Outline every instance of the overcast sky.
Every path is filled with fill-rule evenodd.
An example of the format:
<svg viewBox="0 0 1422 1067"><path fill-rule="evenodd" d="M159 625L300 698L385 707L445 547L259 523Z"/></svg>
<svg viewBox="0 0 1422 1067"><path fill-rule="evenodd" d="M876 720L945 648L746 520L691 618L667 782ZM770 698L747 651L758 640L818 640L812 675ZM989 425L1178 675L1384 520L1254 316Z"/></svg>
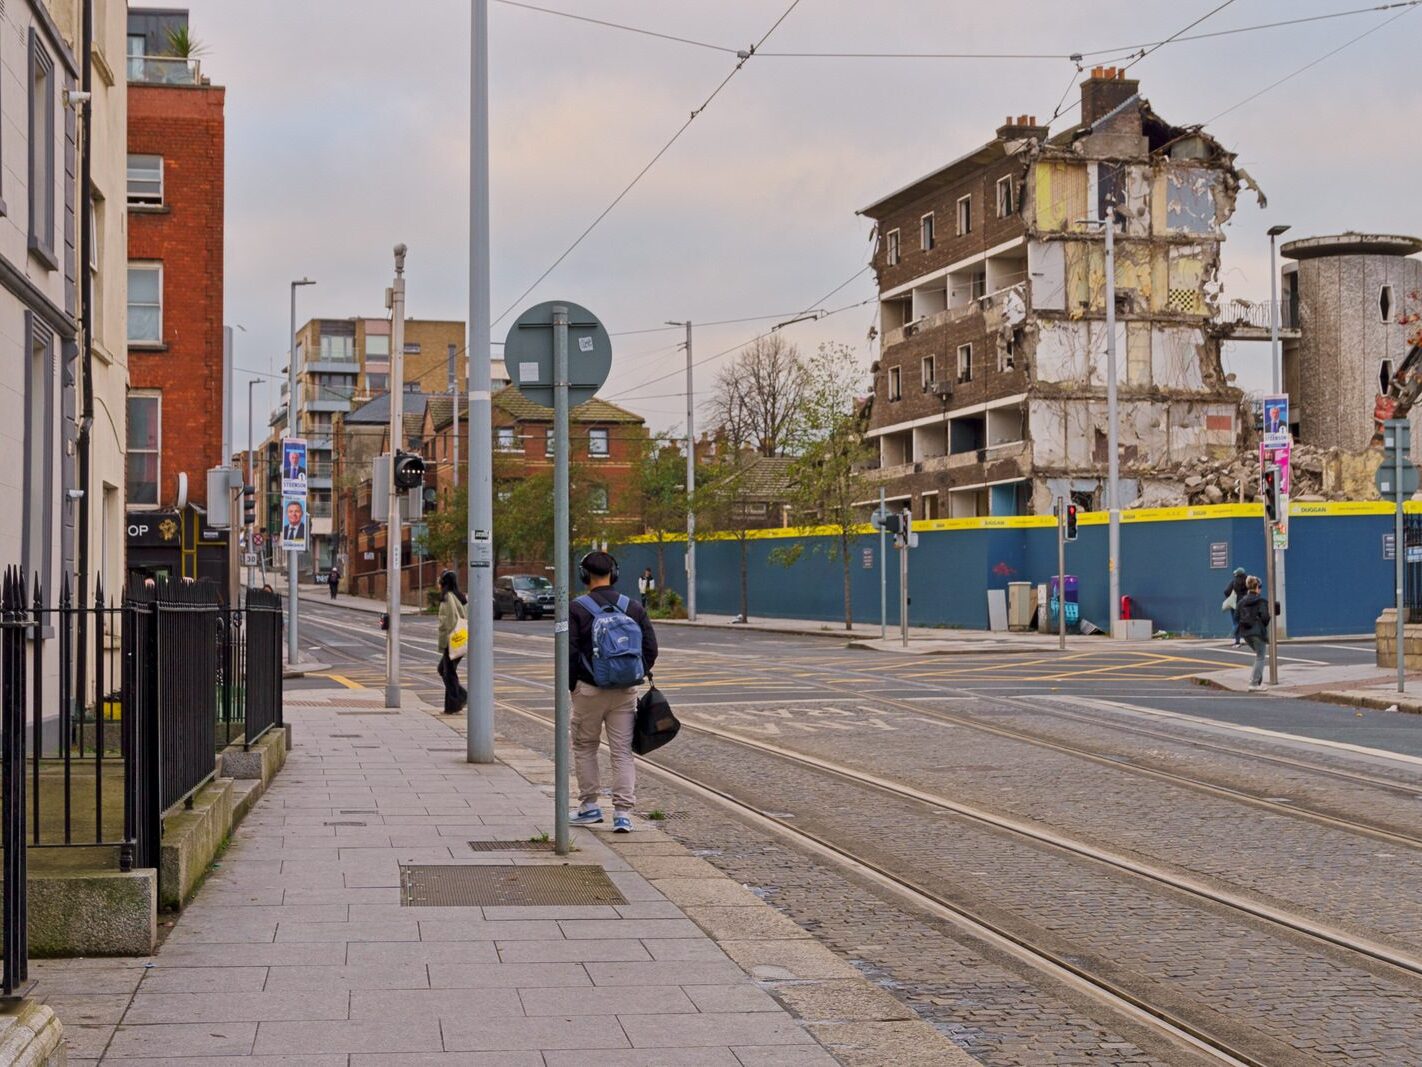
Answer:
<svg viewBox="0 0 1422 1067"><path fill-rule="evenodd" d="M467 318L468 0L189 0L194 35L208 47L203 70L227 89L226 321L239 325L237 365L270 373L285 363L289 281L307 274L320 284L300 291L297 317L382 315L395 242L408 243L409 314L422 318ZM587 305L616 333L658 327L666 320L792 316L849 279L867 262L870 225L855 210L989 139L1007 113L1047 116L1079 79L1070 60L781 58L753 57L638 186L522 305L557 297ZM494 314L504 311L654 154L735 64L734 55L491 3ZM1292 223L1291 237L1351 230L1422 232L1415 192L1422 155L1422 97L1411 78L1422 15L1404 8L1401 18L1209 125L1269 194L1267 212L1243 194L1223 251L1226 297L1268 298L1267 226ZM1161 40L1209 10L1216 0L954 2L950 0L801 0L763 50L1087 53ZM1387 11L1165 46L1134 67L1144 94L1168 121L1183 125L1207 120L1397 13ZM546 6L739 49L760 38L790 0L543 0ZM683 365L675 330L617 336L607 395L667 429L685 420L680 377L644 384ZM1236 0L1192 33L1343 11L1361 0ZM871 305L786 329L806 351L826 339L854 345L868 364ZM698 360L744 341L777 319L696 330ZM1247 389L1267 384L1267 345L1241 345L1226 360ZM818 306L833 309L873 297L867 273ZM245 375L238 373L238 444L246 444ZM258 387L258 438L277 389ZM698 368L698 388L714 375L714 360ZM502 341L512 314L493 330Z"/></svg>

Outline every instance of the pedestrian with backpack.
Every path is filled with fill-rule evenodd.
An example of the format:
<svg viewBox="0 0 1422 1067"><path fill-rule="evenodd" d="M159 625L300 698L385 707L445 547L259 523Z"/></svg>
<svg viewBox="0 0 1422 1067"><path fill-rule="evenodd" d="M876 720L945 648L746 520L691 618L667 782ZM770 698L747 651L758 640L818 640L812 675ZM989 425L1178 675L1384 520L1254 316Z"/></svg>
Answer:
<svg viewBox="0 0 1422 1067"><path fill-rule="evenodd" d="M614 589L619 576L617 560L603 551L589 552L578 564L579 578L588 591L569 606L569 681L572 697L572 740L580 806L570 821L581 826L602 823L598 753L602 735L605 730L613 772L613 832L623 833L632 831L631 811L635 803L635 767L632 748L636 710L636 688L650 672L659 653L655 633L642 605Z"/></svg>
<svg viewBox="0 0 1422 1067"><path fill-rule="evenodd" d="M1241 637L1256 654L1250 678L1249 691L1256 692L1263 689L1263 675L1268 648L1268 628L1271 622L1271 612L1269 604L1261 594L1261 583L1259 577L1250 575L1246 579L1246 593L1238 603L1239 631Z"/></svg>

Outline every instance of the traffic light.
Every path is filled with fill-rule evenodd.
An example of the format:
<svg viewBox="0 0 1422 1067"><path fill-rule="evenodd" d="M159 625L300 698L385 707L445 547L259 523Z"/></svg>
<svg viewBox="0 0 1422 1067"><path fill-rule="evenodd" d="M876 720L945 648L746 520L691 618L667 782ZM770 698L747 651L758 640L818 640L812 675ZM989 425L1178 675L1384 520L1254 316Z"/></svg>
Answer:
<svg viewBox="0 0 1422 1067"><path fill-rule="evenodd" d="M254 485L247 484L242 487L243 505L243 525L249 527L255 524L256 513L255 494L256 490Z"/></svg>
<svg viewBox="0 0 1422 1067"><path fill-rule="evenodd" d="M438 501L437 496L437 489L433 486L424 486L422 490L423 506L423 511L428 512L433 512L437 510Z"/></svg>
<svg viewBox="0 0 1422 1067"><path fill-rule="evenodd" d="M1065 516L1064 537L1065 541L1073 541L1077 539L1078 507L1075 503L1066 504Z"/></svg>
<svg viewBox="0 0 1422 1067"><path fill-rule="evenodd" d="M1279 471L1277 467L1270 466L1263 468L1261 476L1261 491L1263 495L1266 519L1271 523L1278 522L1280 513Z"/></svg>
<svg viewBox="0 0 1422 1067"><path fill-rule="evenodd" d="M396 486L400 489L406 490L419 488L423 483L426 468L423 458L417 455L397 451L394 461L394 479Z"/></svg>

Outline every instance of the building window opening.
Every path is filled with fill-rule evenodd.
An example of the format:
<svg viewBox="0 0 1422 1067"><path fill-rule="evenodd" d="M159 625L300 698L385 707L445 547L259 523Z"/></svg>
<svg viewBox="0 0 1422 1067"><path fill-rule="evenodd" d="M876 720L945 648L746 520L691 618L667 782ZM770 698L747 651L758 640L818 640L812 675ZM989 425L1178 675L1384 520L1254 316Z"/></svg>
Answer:
<svg viewBox="0 0 1422 1067"><path fill-rule="evenodd" d="M957 379L959 383L966 383L971 381L973 372L972 349L972 344L958 345L957 352Z"/></svg>
<svg viewBox="0 0 1422 1067"><path fill-rule="evenodd" d="M1392 318L1393 306L1393 290L1391 285L1383 285L1380 291L1379 302L1379 306L1381 321L1385 323L1390 322Z"/></svg>
<svg viewBox="0 0 1422 1067"><path fill-rule="evenodd" d="M935 384L935 361L933 356L928 356L922 358L921 367L921 383L924 390L927 391Z"/></svg>
<svg viewBox="0 0 1422 1067"><path fill-rule="evenodd" d="M1012 176L1005 176L998 179L996 186L997 214L998 218L1005 218L1011 216L1015 211L1013 181Z"/></svg>
<svg viewBox="0 0 1422 1067"><path fill-rule="evenodd" d="M595 457L607 457L609 453L609 431L605 428L590 428L588 432L588 455Z"/></svg>
<svg viewBox="0 0 1422 1067"><path fill-rule="evenodd" d="M888 369L888 399L891 401L899 401L902 397L901 370L899 367L893 367Z"/></svg>
<svg viewBox="0 0 1422 1067"><path fill-rule="evenodd" d="M900 261L900 231L896 229L888 232L885 237L886 261L886 266L896 266Z"/></svg>
<svg viewBox="0 0 1422 1067"><path fill-rule="evenodd" d="M921 217L921 246L924 251L931 250L934 246L934 216L931 212Z"/></svg>
<svg viewBox="0 0 1422 1067"><path fill-rule="evenodd" d="M127 405L127 490L129 506L138 508L158 506L160 474L160 421L161 399L158 394L129 394Z"/></svg>
<svg viewBox="0 0 1422 1067"><path fill-rule="evenodd" d="M971 195L959 198L956 203L957 217L957 235L962 236L970 233L972 228Z"/></svg>

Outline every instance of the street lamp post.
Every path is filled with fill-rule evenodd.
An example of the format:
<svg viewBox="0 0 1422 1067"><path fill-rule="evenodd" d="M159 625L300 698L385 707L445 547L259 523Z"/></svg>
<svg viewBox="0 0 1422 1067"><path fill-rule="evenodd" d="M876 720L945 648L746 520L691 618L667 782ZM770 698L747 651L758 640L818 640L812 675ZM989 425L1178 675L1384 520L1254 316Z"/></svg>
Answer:
<svg viewBox="0 0 1422 1067"><path fill-rule="evenodd" d="M685 491L687 501L685 566L687 587L687 595L685 604L688 621L696 621L696 593L695 520L694 502L695 486L695 457L694 404L692 333L693 323L689 320L683 322L667 321L668 326L684 326L686 332L684 346L686 358L686 410L687 414L686 437L687 442Z"/></svg>
<svg viewBox="0 0 1422 1067"><path fill-rule="evenodd" d="M294 436L299 408L298 384L299 380L296 356L296 291L298 287L317 284L308 277L290 282L290 345L288 375L288 402L286 422L286 436ZM298 644L298 552L294 549L288 553L288 662L295 665L300 659Z"/></svg>
<svg viewBox="0 0 1422 1067"><path fill-rule="evenodd" d="M1271 362L1273 393L1277 395L1286 394L1282 363L1282 351L1280 339L1281 313L1279 297L1276 242L1279 236L1291 228L1286 224L1276 224L1267 231L1270 241L1271 323ZM1275 650L1279 639L1287 637L1288 629L1285 565L1285 554L1275 549L1271 532L1268 547L1272 557L1275 587L1268 590L1269 601L1279 605L1279 614L1271 628ZM1276 651L1271 656L1271 684L1277 684Z"/></svg>

